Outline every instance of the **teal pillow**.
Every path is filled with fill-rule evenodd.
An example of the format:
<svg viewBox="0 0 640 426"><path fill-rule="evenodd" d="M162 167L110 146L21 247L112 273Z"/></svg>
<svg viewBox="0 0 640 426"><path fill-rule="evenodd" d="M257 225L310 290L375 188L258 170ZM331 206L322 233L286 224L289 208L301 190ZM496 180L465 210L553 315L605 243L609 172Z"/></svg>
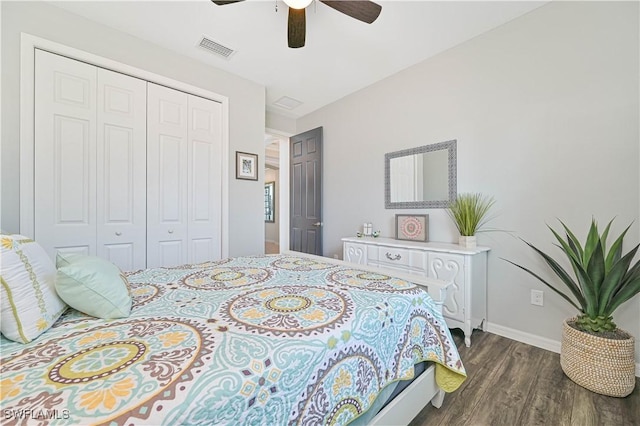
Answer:
<svg viewBox="0 0 640 426"><path fill-rule="evenodd" d="M56 260L57 271L55 287L59 297L76 310L95 317L106 319L121 318L128 317L131 311L132 299L127 280L118 267L107 261L97 257L78 254L70 254L58 253Z"/></svg>

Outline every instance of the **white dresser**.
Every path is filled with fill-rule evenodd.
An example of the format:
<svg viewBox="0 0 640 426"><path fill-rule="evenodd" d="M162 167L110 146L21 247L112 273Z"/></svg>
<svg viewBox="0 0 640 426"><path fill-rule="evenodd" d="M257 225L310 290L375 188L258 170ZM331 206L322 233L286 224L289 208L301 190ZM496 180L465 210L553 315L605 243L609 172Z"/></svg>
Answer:
<svg viewBox="0 0 640 426"><path fill-rule="evenodd" d="M461 328L465 335L465 346L470 346L472 329L483 328L487 310L487 257L488 247L464 248L456 244L432 242L424 243L383 238L361 237L342 238L344 260L351 263L375 266L410 274L440 279L453 284L442 309L449 328Z"/></svg>

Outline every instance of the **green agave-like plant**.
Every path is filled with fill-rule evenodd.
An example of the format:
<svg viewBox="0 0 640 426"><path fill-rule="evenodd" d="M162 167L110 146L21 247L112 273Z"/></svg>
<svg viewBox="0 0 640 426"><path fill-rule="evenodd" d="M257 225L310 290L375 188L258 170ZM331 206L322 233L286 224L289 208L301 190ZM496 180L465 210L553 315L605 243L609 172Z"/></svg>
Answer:
<svg viewBox="0 0 640 426"><path fill-rule="evenodd" d="M541 256L560 280L570 291L575 301L570 296L529 269L506 259L510 263L528 272L565 299L582 313L577 317L576 326L582 330L597 333L616 330L617 326L613 321L612 314L620 305L640 292L640 261L632 262L640 245L637 245L623 256L622 251L623 239L630 226L630 224L607 250L606 242L613 219L610 221L601 236L596 223L593 218L584 247L567 226L560 220L566 234L564 239L555 230L548 226L559 243L555 245L560 248L567 257L573 269L574 278L550 256L526 241L525 242Z"/></svg>
<svg viewBox="0 0 640 426"><path fill-rule="evenodd" d="M454 222L461 236L473 236L481 228L482 228L489 218L487 216L488 212L495 202L494 198L485 196L479 193L462 193L457 196L456 200L450 203L447 211Z"/></svg>

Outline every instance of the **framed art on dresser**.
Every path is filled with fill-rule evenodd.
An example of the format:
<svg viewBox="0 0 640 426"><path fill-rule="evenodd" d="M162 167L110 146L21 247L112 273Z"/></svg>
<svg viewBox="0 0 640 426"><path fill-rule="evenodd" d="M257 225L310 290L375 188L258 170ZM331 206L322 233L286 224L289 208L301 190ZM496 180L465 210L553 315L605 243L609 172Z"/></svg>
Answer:
<svg viewBox="0 0 640 426"><path fill-rule="evenodd" d="M428 215L396 214L395 217L395 239L400 240L419 241L424 242L428 241Z"/></svg>

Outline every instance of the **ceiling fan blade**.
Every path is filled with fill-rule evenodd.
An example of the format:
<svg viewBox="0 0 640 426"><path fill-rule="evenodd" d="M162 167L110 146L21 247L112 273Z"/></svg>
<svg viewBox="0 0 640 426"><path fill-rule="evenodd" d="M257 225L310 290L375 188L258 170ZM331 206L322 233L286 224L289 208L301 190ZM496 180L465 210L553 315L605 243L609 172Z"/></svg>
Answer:
<svg viewBox="0 0 640 426"><path fill-rule="evenodd" d="M340 0L336 1L324 0L320 0L321 2L334 9L351 17L370 24L376 20L381 12L382 7L374 2L366 0Z"/></svg>
<svg viewBox="0 0 640 426"><path fill-rule="evenodd" d="M245 0L213 0L211 1L217 5L221 6L225 5L240 2Z"/></svg>
<svg viewBox="0 0 640 426"><path fill-rule="evenodd" d="M306 26L306 20L305 9L297 9L289 8L288 19L288 46L291 48L299 48L305 46Z"/></svg>

